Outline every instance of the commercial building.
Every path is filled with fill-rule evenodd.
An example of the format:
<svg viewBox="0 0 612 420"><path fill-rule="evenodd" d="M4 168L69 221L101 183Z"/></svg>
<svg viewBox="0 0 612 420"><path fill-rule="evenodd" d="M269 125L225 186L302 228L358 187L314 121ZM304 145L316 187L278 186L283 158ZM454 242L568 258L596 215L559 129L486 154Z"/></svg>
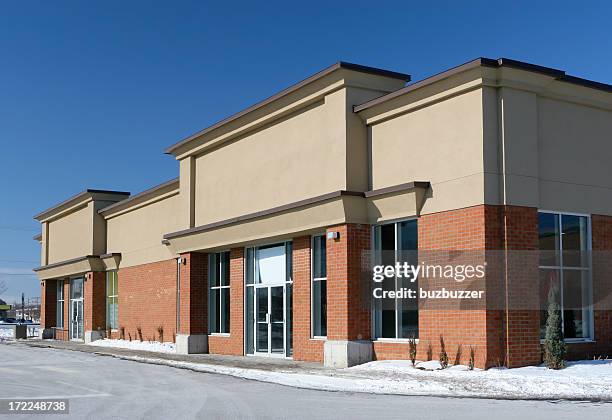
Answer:
<svg viewBox="0 0 612 420"><path fill-rule="evenodd" d="M41 224L41 266L35 270L42 285L42 320L47 337L93 341L109 334L116 338L176 340L178 352L273 356L323 362L329 366L347 366L375 359L408 358L409 338L418 338L418 358L437 354L441 334L454 361L465 362L472 346L479 368L502 364L513 367L539 363L547 284L558 284L564 319L563 327L572 357L588 357L612 351L611 264L607 254L612 248L612 86L569 76L562 71L506 59L481 58L409 85L409 75L341 62L169 147L165 152L178 160L178 178L133 196L125 192L87 190L35 216ZM485 305L422 307L398 299L381 301L372 298L372 279L367 277L374 257L395 260L404 251L418 252L419 259L436 252L474 252L491 268L479 285L487 300ZM403 286L396 279L391 288Z"/></svg>

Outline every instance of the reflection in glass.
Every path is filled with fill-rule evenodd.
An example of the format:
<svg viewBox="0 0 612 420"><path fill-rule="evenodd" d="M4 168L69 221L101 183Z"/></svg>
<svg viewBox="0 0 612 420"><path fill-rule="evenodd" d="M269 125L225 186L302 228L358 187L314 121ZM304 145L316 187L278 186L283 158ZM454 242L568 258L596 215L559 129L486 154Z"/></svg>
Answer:
<svg viewBox="0 0 612 420"><path fill-rule="evenodd" d="M559 231L559 220L558 215L550 213L538 213L539 237L540 263L541 266L559 266L559 242L560 238Z"/></svg>

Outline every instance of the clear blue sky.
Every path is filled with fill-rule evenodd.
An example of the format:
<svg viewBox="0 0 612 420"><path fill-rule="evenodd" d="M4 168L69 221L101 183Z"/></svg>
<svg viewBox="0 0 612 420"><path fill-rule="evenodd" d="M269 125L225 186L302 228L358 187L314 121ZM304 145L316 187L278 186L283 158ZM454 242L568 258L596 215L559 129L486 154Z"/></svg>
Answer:
<svg viewBox="0 0 612 420"><path fill-rule="evenodd" d="M1 2L0 17L0 236L0 278L10 286L4 297L10 300L24 291L28 297L39 295L39 283L29 270L39 264L39 249L32 237L39 229L32 215L86 188L116 189L137 192L177 176L177 163L162 150L176 141L282 89L339 60L349 61L409 73L415 81L480 56L507 57L558 68L577 76L612 84L612 33L610 29L611 6L605 2L522 1L494 2L327 1L300 2L274 1L239 3L227 1L210 7L203 2L113 2L51 1Z"/></svg>

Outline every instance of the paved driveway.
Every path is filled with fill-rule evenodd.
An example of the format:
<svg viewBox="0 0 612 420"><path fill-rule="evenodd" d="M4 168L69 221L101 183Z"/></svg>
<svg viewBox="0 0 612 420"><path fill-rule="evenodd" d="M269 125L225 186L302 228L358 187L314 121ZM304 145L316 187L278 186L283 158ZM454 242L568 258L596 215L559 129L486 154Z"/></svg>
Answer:
<svg viewBox="0 0 612 420"><path fill-rule="evenodd" d="M199 373L163 366L146 364L67 350L34 348L16 344L0 344L0 398L70 398L71 418L177 418L306 418L360 418L379 419L392 418L475 419L482 418L499 420L520 418L539 419L601 419L612 418L612 404L522 401L508 401L375 395L305 390L211 374Z"/></svg>

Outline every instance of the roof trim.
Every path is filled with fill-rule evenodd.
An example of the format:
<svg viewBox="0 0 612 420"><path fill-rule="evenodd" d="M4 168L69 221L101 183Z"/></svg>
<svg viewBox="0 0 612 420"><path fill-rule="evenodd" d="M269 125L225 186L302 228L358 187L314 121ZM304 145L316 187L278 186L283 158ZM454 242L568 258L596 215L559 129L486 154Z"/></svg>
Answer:
<svg viewBox="0 0 612 420"><path fill-rule="evenodd" d="M62 266L77 262L83 261L92 258L99 258L99 256L93 255L85 255L87 256L78 257L67 260L62 261L38 267L33 269L34 272L42 271L44 270Z"/></svg>
<svg viewBox="0 0 612 420"><path fill-rule="evenodd" d="M99 256L100 259L104 259L116 257L121 257L122 254L120 253L106 253Z"/></svg>
<svg viewBox="0 0 612 420"><path fill-rule="evenodd" d="M164 153L168 154L172 154L179 148L191 141L226 124L273 102L337 70L342 68L355 71L403 80L406 82L410 81L410 75L402 73L346 62L340 61L291 86L251 106L189 136L181 140L165 149Z"/></svg>
<svg viewBox="0 0 612 420"><path fill-rule="evenodd" d="M365 192L364 195L367 198L377 197L383 195L401 192L412 190L419 188L426 189L430 188L430 181L414 181L408 183L400 184L393 186L382 188Z"/></svg>
<svg viewBox="0 0 612 420"><path fill-rule="evenodd" d="M509 67L542 74L547 75L561 81L605 91L612 92L612 85L568 75L562 70L557 69L506 58L493 59L484 57L481 57L465 63L429 77L409 85L403 88L353 107L353 111L357 113L364 110L383 103L402 95L460 73L479 67L490 67L494 68Z"/></svg>
<svg viewBox="0 0 612 420"><path fill-rule="evenodd" d="M130 192L107 190L91 189L87 189L79 193L33 216L34 219L37 220L41 219L58 209L73 202L86 197L89 195L98 194L110 194L124 196L129 196Z"/></svg>
<svg viewBox="0 0 612 420"><path fill-rule="evenodd" d="M163 237L164 240L185 236L214 229L217 228L270 215L302 207L345 196L351 196L364 197L364 192L340 190L318 196L284 205L279 206L265 210L231 218L179 231L166 234Z"/></svg>
<svg viewBox="0 0 612 420"><path fill-rule="evenodd" d="M98 214L105 215L110 211L117 208L124 206L128 206L137 200L143 198L156 192L164 188L171 186L176 183L177 189L179 185L179 179L178 177L163 183L150 188L121 201L117 202L98 210Z"/></svg>

